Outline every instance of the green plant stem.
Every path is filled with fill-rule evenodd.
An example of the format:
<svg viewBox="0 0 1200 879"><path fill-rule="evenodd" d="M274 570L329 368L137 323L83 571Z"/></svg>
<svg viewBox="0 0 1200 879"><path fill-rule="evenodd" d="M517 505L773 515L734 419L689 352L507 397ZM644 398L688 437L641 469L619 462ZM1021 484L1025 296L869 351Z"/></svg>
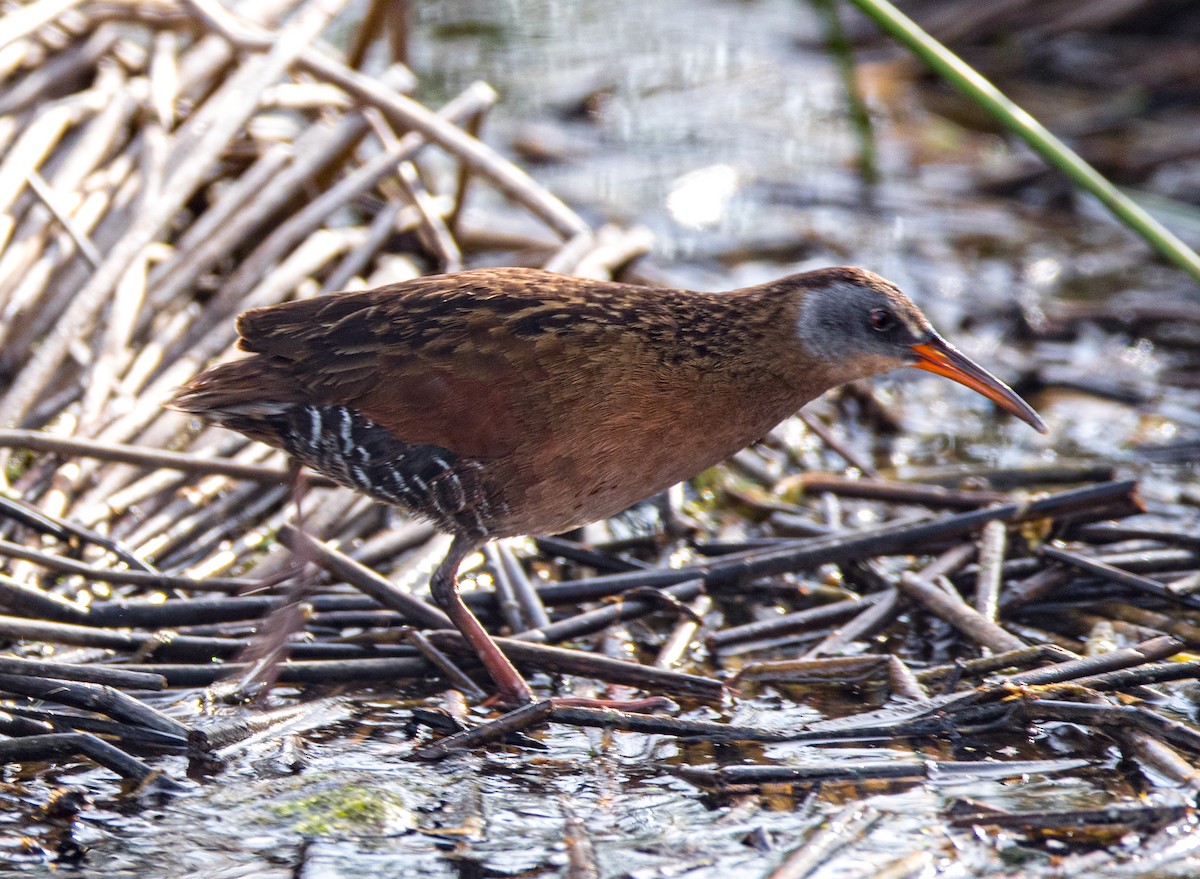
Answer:
<svg viewBox="0 0 1200 879"><path fill-rule="evenodd" d="M869 186L877 184L880 178L877 162L874 132L869 111L859 86L851 43L842 26L838 11L837 0L810 0L825 25L827 46L836 63L846 96L848 115L858 136L859 146L858 166L861 179Z"/></svg>
<svg viewBox="0 0 1200 879"><path fill-rule="evenodd" d="M1121 191L1029 114L1010 100L986 79L886 0L850 0L883 30L919 57L941 76L989 112L1077 185L1098 198L1121 222L1141 236L1160 254L1200 282L1200 256Z"/></svg>

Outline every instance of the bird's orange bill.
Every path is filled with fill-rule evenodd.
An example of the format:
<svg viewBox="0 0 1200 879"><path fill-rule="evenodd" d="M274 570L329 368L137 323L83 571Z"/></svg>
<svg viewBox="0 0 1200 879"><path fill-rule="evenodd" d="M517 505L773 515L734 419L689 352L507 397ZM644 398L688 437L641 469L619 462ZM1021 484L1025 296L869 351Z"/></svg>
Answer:
<svg viewBox="0 0 1200 879"><path fill-rule="evenodd" d="M935 335L930 341L910 346L917 359L913 366L954 380L990 399L1000 407L1024 421L1043 434L1048 430L1040 416L1019 396L1010 388L939 337Z"/></svg>

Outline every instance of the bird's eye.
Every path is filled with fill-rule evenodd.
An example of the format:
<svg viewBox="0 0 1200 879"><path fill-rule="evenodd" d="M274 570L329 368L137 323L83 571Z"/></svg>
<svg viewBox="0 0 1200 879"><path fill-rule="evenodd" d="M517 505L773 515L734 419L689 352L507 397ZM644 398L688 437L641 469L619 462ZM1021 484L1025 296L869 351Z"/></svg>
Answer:
<svg viewBox="0 0 1200 879"><path fill-rule="evenodd" d="M870 326L877 331L884 332L892 328L895 323L895 319L891 312L883 308L872 310L869 315Z"/></svg>

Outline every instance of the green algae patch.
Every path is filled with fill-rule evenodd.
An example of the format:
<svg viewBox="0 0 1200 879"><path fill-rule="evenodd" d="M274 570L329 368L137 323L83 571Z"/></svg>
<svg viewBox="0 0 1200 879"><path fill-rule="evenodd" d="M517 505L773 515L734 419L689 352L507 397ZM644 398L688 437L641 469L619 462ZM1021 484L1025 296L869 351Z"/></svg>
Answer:
<svg viewBox="0 0 1200 879"><path fill-rule="evenodd" d="M274 816L294 822L293 830L307 836L373 836L392 835L407 832L415 827L414 816L399 793L393 790L364 785L347 784L324 789L284 802L272 804L267 808Z"/></svg>

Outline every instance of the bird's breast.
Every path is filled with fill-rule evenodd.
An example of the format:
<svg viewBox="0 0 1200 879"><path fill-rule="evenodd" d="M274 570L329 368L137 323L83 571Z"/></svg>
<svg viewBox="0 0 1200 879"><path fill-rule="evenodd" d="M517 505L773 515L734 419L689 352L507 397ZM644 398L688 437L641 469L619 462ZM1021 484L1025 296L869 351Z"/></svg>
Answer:
<svg viewBox="0 0 1200 879"><path fill-rule="evenodd" d="M769 381L752 387L731 387L690 370L680 381L667 380L659 373L653 381L636 381L634 376L613 377L608 385L590 388L585 399L550 410L556 414L534 423L525 422L521 443L508 460L495 462L491 470L508 483L498 487L508 502L510 520L505 527L512 533L556 533L611 516L721 461L760 437L802 405L789 388Z"/></svg>

